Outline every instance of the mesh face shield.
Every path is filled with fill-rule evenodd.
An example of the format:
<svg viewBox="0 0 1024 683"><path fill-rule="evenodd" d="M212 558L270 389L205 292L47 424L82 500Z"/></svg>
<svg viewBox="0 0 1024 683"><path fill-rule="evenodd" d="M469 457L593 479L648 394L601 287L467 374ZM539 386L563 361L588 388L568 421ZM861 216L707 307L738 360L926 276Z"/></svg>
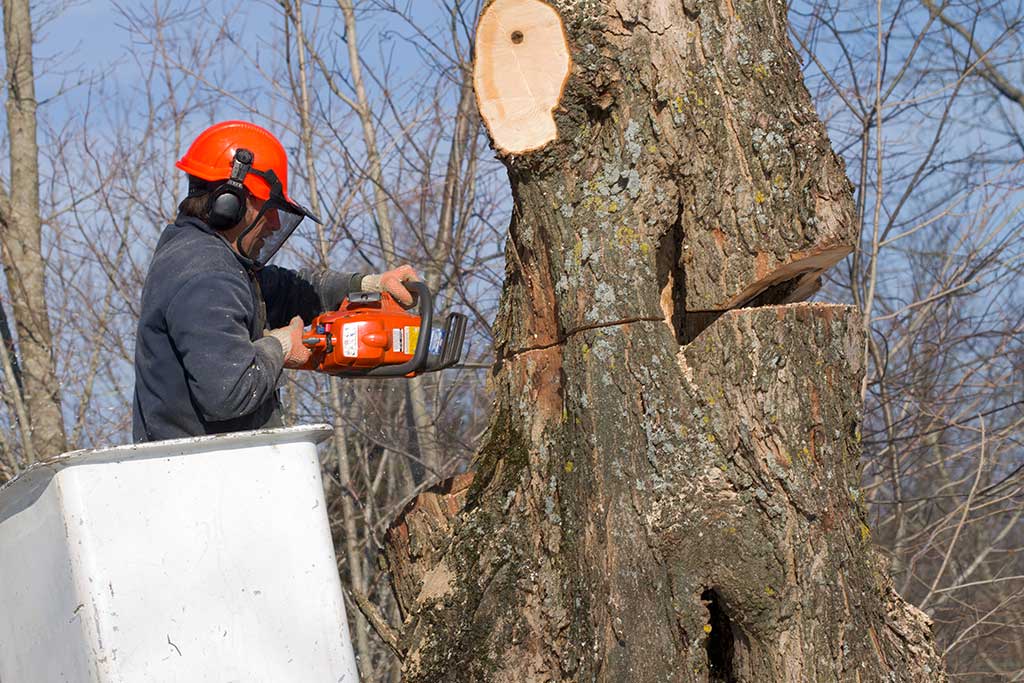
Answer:
<svg viewBox="0 0 1024 683"><path fill-rule="evenodd" d="M249 172L263 178L270 187L270 195L255 218L238 237L236 243L239 253L255 262L259 266L266 265L280 249L304 218L308 217L319 224L323 221L300 205L287 199L284 194L280 183L273 170L261 171L252 168ZM247 253L243 245L245 237L257 228L261 231L261 236L252 246L253 253Z"/></svg>

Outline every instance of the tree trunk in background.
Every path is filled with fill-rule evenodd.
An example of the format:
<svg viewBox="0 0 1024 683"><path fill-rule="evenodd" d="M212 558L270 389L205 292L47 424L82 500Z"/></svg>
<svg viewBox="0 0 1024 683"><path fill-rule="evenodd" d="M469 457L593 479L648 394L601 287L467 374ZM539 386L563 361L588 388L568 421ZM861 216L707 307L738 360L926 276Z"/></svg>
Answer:
<svg viewBox="0 0 1024 683"><path fill-rule="evenodd" d="M359 51L355 10L353 0L336 0L343 14L346 30L345 37L348 51L352 85L356 95L355 109L362 125L366 150L368 179L373 184L374 212L385 268L392 269L399 265L397 255L392 221L390 215L382 164L376 138L375 123L363 80ZM422 378L416 377L407 383L420 458L423 465L433 477L440 467L440 459L437 450L436 426L434 420L435 414L430 408L425 387Z"/></svg>
<svg viewBox="0 0 1024 683"><path fill-rule="evenodd" d="M339 379L330 375L326 378L328 385L328 399L334 432L331 444L341 486L344 490L340 494L344 533L343 547L345 564L348 570L351 589L362 594L366 591L364 546L360 543L357 522L357 510L351 493L354 489L345 419L346 404L342 397ZM298 76L296 108L300 119L300 137L312 211L319 216L323 216L317 176L314 170L316 160L308 85L306 49L303 36L302 1L282 0L281 6L296 33L295 48L298 65ZM359 668L366 671L371 661L367 623L358 610L354 610L349 616ZM315 244L318 254L320 267L329 268L329 251L321 224L314 224L318 235Z"/></svg>
<svg viewBox="0 0 1024 683"><path fill-rule="evenodd" d="M562 20L573 64L555 116L558 137L536 151L505 156L515 201L507 253L507 277L496 328L495 409L474 473L418 498L389 532L388 553L397 596L406 620L406 681L936 681L945 678L923 614L896 595L872 546L858 487L862 329L853 308L796 302L813 293L821 271L850 251L854 222L849 183L810 102L787 36L785 3L772 1L565 0L552 3ZM515 25L515 11L538 0L495 0L483 12L510 12L497 25L510 34L506 53L551 47L531 40L535 24ZM499 150L502 121L487 120Z"/></svg>
<svg viewBox="0 0 1024 683"><path fill-rule="evenodd" d="M59 385L56 376L44 281L45 265L41 252L38 155L36 132L36 107L32 54L32 30L28 0L3 0L4 41L7 64L6 76L8 93L6 107L10 152L10 189L7 210L0 217L2 231L2 255L18 338L26 406L30 423L28 431L35 454L40 457L57 455L66 449Z"/></svg>

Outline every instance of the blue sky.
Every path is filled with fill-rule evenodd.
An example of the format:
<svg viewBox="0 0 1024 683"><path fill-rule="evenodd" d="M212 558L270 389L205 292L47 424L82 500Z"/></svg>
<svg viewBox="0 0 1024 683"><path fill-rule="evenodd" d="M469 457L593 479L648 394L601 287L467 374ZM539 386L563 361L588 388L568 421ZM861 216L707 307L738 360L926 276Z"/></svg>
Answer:
<svg viewBox="0 0 1024 683"><path fill-rule="evenodd" d="M58 12L51 8L62 0L49 0L45 3L33 3L33 19L36 26L36 62L37 96L49 110L49 116L70 114L79 100L75 94L56 102L52 98L68 85L81 81L83 73L107 84L129 85L139 76L132 57L146 46L135 45L120 10L151 11L154 5L159 6L165 14L195 11L201 8L213 14L230 17L234 36L243 45L248 40L255 50L262 44L280 39L282 23L281 10L273 0L215 0L208 2L173 0L81 0ZM414 49L406 38L411 36L411 30L392 15L370 8L374 3L356 2L363 58L373 65L387 58L393 68L412 71L424 66L428 57ZM436 1L404 2L405 8L429 33L435 30L445 31L447 16ZM319 10L321 24L328 16L340 24L340 12L335 3L306 2L304 11L307 25L316 20ZM77 87L71 93L81 93L83 87Z"/></svg>

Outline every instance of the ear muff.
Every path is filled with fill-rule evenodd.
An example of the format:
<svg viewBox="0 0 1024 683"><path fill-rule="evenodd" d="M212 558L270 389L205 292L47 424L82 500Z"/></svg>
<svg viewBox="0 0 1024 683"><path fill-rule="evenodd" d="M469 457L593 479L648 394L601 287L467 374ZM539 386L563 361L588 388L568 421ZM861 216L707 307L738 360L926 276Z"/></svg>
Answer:
<svg viewBox="0 0 1024 683"><path fill-rule="evenodd" d="M224 184L211 193L207 208L208 223L210 227L220 230L229 228L241 221L245 214L246 202L246 197L244 193L228 185Z"/></svg>
<svg viewBox="0 0 1024 683"><path fill-rule="evenodd" d="M244 186L244 180L251 168L254 158L252 152L246 149L238 149L234 157L231 176L227 181L212 191L207 204L207 222L211 228L221 230L229 228L235 225L243 219L246 209L248 193Z"/></svg>

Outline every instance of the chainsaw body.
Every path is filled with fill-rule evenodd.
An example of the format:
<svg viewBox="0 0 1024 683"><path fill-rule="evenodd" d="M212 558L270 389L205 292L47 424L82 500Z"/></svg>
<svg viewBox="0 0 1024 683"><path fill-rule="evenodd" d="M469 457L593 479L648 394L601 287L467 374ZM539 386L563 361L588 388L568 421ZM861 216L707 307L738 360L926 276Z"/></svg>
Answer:
<svg viewBox="0 0 1024 683"><path fill-rule="evenodd" d="M387 293L359 292L350 294L336 311L322 314L312 321L310 330L304 334L302 343L313 352L310 361L300 368L337 376L356 377L409 377L450 367L460 360L467 316L457 313L450 313L441 327L433 327L433 303L431 294L424 284L416 282L406 284L418 299L415 312L406 310Z"/></svg>

